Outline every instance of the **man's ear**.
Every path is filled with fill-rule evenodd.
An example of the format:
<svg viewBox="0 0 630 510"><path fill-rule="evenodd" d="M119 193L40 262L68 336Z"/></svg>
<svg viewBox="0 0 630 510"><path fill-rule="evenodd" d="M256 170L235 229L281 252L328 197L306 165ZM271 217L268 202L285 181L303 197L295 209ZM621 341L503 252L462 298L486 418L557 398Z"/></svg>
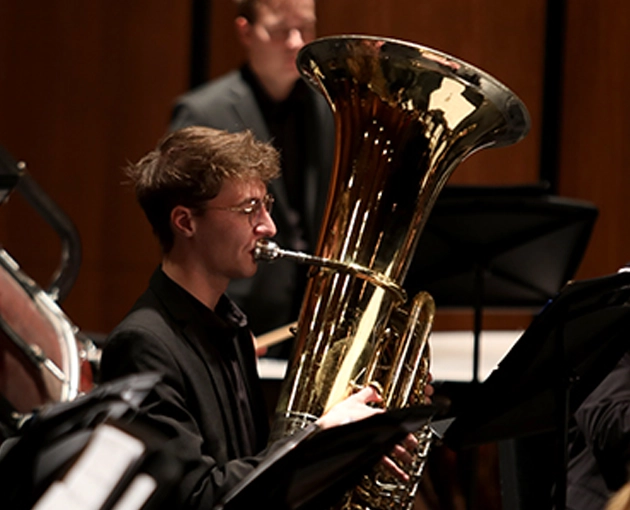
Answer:
<svg viewBox="0 0 630 510"><path fill-rule="evenodd" d="M245 17L241 16L235 17L235 29L237 37L243 47L248 48L251 36L251 32L253 28Z"/></svg>
<svg viewBox="0 0 630 510"><path fill-rule="evenodd" d="M177 205L172 209L170 217L173 230L176 236L180 235L189 238L193 236L196 230L196 224L194 220L194 216L190 208L181 205Z"/></svg>

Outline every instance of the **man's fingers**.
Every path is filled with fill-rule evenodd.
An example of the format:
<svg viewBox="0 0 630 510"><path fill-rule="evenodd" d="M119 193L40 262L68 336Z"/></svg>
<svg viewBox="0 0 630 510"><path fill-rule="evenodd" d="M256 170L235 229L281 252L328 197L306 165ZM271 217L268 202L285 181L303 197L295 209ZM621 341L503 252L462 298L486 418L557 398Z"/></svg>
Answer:
<svg viewBox="0 0 630 510"><path fill-rule="evenodd" d="M419 443L416 437L412 434L408 434L403 440L402 443L403 447L409 452L414 452L417 448Z"/></svg>
<svg viewBox="0 0 630 510"><path fill-rule="evenodd" d="M372 386L368 385L350 397L355 399L360 402L364 404L371 403L381 403L382 399L377 389Z"/></svg>
<svg viewBox="0 0 630 510"><path fill-rule="evenodd" d="M407 465L411 465L413 461L414 457L412 455L407 449L400 445L396 445L393 449L391 453L391 457L392 457L401 463Z"/></svg>
<svg viewBox="0 0 630 510"><path fill-rule="evenodd" d="M406 472L399 467L391 458L385 456L381 459L381 463L386 470L401 481L405 482L409 481L409 477Z"/></svg>

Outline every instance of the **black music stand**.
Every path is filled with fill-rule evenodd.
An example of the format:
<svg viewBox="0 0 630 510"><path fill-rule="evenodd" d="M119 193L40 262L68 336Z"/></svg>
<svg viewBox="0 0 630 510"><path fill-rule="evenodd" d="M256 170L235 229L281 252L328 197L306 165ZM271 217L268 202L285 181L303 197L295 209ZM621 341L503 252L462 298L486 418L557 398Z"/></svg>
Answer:
<svg viewBox="0 0 630 510"><path fill-rule="evenodd" d="M423 289L433 296L438 307L467 307L474 309L473 383L479 380L479 347L484 307L519 308L537 310L553 297L575 273L586 249L597 214L597 208L586 202L548 195L543 185L486 187L474 186L447 186L436 202L421 237L404 285L410 296Z"/></svg>
<svg viewBox="0 0 630 510"><path fill-rule="evenodd" d="M42 408L21 428L19 435L4 442L0 449L0 492L3 503L14 510L26 510L32 508L38 500L50 490L54 492L54 485L67 475L85 452L86 448L98 427L111 425L142 441L147 449L137 460L132 462L124 474L112 489L101 509L106 510L114 508L115 504L130 486L137 475L142 474L155 479L157 483L154 493L148 496L142 508L148 510L163 508L174 494L174 490L182 475L182 465L176 455L164 448L165 438L159 432L144 424L137 414L138 406L162 377L155 373L144 373L130 376L100 385L89 393L69 402L51 404ZM111 466L106 462L101 462L105 480L111 480ZM85 477L89 483L95 483L96 476L93 465ZM65 507L62 502L54 507Z"/></svg>
<svg viewBox="0 0 630 510"><path fill-rule="evenodd" d="M571 282L541 311L515 345L486 380L471 391L467 402L453 402L455 419L444 438L445 443L453 448L472 446L487 442L553 431L559 436L556 463L555 509L565 509L569 416L612 369L627 349L627 340L630 329L630 272L622 271L616 274L590 280Z"/></svg>
<svg viewBox="0 0 630 510"><path fill-rule="evenodd" d="M282 510L313 510L330 507L338 501L348 489L357 483L362 475L367 472L388 452L409 433L417 431L440 409L432 405L407 408L382 413L361 421L317 432L317 427L310 427L296 434L288 441L275 450L249 475L244 479L216 506L214 510L235 510L260 506Z"/></svg>

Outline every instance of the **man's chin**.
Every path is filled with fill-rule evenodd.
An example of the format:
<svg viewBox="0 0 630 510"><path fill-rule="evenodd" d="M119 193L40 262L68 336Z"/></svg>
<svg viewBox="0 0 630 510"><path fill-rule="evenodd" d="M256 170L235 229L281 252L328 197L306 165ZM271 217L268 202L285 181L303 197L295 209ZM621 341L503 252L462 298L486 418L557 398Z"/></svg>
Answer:
<svg viewBox="0 0 630 510"><path fill-rule="evenodd" d="M242 278L248 278L253 277L256 273L258 269L258 264L254 261L251 266L246 270L244 272L247 274Z"/></svg>
<svg viewBox="0 0 630 510"><path fill-rule="evenodd" d="M287 61L285 66L284 73L283 73L288 82L290 80L297 81L301 76L296 66L295 60Z"/></svg>
<svg viewBox="0 0 630 510"><path fill-rule="evenodd" d="M258 268L257 263L253 262L246 267L240 267L238 271L231 272L230 279L233 280L238 280L245 279L253 277L256 273Z"/></svg>

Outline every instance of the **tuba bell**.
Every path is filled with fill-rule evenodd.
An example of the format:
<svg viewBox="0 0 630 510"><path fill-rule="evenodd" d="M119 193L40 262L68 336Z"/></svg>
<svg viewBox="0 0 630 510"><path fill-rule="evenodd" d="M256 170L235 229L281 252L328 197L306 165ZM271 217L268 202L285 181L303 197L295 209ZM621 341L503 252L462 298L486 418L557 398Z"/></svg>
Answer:
<svg viewBox="0 0 630 510"><path fill-rule="evenodd" d="M292 258L312 265L296 329L292 357L279 397L271 440L298 432L361 386L377 384L386 409L422 404L429 367L428 339L434 314L433 298L423 291L409 301L402 286L421 233L436 198L460 161L481 148L514 144L526 135L530 122L526 107L512 92L488 74L452 56L418 45L392 39L363 36L343 36L318 39L305 46L298 56L298 68L307 82L326 97L334 115L336 131L335 159L322 226L315 256L285 251L268 242L259 244L258 256L262 259ZM347 508L408 508L412 503L432 437L429 427L419 432L418 462L411 468L409 487L400 487L377 468L346 496L341 505Z"/></svg>

